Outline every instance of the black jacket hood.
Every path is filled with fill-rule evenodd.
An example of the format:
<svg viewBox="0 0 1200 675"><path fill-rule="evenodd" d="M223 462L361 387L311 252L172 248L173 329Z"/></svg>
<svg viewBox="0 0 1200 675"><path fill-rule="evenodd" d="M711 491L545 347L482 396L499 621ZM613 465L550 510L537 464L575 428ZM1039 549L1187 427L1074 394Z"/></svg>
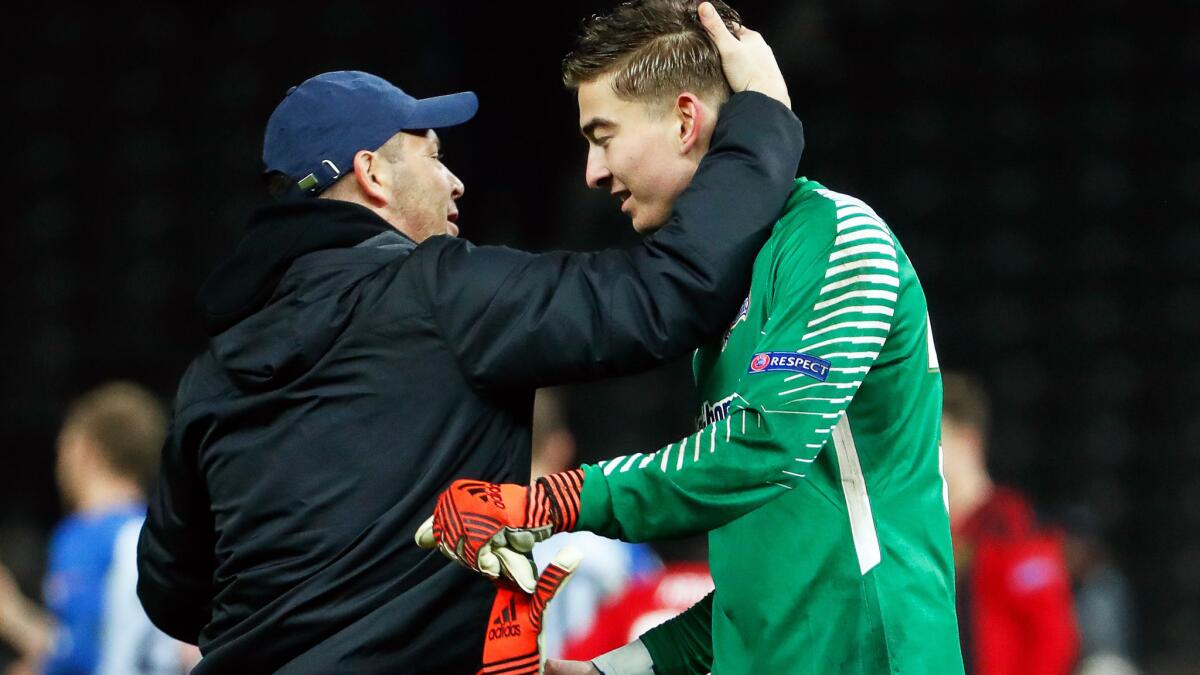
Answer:
<svg viewBox="0 0 1200 675"><path fill-rule="evenodd" d="M416 245L371 211L357 204L337 200L309 199L270 205L255 211L234 254L205 281L197 297L211 342L210 351L232 379L242 389L274 388L306 372L330 347L347 324L356 300L351 292L353 282L397 256L397 249L410 250ZM367 265L293 265L302 258L321 258L368 242L379 252L361 251Z"/></svg>

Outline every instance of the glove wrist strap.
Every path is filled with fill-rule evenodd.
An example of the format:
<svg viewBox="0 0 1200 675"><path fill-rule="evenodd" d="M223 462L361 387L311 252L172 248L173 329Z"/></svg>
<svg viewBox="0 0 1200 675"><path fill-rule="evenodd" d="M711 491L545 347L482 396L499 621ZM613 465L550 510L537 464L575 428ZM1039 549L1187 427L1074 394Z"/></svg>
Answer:
<svg viewBox="0 0 1200 675"><path fill-rule="evenodd" d="M527 522L532 526L551 525L554 533L573 530L579 517L584 473L581 468L553 474L538 479L532 488L528 504Z"/></svg>

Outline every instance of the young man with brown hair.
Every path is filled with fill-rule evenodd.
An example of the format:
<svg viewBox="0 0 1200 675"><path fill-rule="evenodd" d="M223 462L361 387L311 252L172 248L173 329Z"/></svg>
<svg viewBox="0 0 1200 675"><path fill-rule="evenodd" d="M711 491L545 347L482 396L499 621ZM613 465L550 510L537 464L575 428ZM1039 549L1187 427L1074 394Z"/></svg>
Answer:
<svg viewBox="0 0 1200 675"><path fill-rule="evenodd" d="M698 433L653 451L639 452L542 478L530 488L456 480L442 496L429 528L417 536L471 565L500 548L521 550L554 531L587 530L633 542L708 532L715 594L636 641L586 664L552 663L555 672L651 673L804 673L945 675L962 672L955 615L950 533L939 449L941 385L924 295L911 263L891 230L869 205L801 177L754 266L749 293L724 335L699 348L694 360L697 385L704 400ZM729 7L716 3L728 26L703 4L699 23L694 0L640 0L588 20L576 50L564 62L564 80L578 92L581 130L588 141L587 182L618 197L637 230L658 228L695 170L726 98L716 46L763 41L743 26ZM502 494L502 505L479 496Z"/></svg>

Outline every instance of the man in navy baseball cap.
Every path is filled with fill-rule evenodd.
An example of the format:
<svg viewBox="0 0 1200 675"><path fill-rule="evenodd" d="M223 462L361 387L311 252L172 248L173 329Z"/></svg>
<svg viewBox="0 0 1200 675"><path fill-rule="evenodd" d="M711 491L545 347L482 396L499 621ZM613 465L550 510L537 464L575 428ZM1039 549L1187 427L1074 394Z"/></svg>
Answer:
<svg viewBox="0 0 1200 675"><path fill-rule="evenodd" d="M479 103L471 91L418 100L379 76L359 71L336 71L319 74L288 90L269 118L264 137L262 156L268 192L281 203L256 211L237 250L205 283L197 297L210 334L216 335L260 309L272 295L281 275L301 256L319 250L358 244L382 232L393 231L415 245L435 235L458 236L456 201L464 194L465 186L441 161L441 145L435 129L459 125L473 118Z"/></svg>
<svg viewBox="0 0 1200 675"><path fill-rule="evenodd" d="M418 100L379 76L359 71L334 71L317 75L290 89L270 117L265 134L262 158L266 173L279 172L289 177L306 193L319 194L352 169L357 152L377 150L401 131L436 129L459 125L471 119L479 106L473 92L463 92Z"/></svg>

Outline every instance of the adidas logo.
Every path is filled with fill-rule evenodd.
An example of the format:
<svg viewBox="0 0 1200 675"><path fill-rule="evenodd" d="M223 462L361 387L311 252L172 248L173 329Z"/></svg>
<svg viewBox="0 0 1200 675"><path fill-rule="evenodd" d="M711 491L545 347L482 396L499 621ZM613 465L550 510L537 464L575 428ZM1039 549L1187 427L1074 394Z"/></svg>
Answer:
<svg viewBox="0 0 1200 675"><path fill-rule="evenodd" d="M487 639L491 640L509 637L517 637L521 635L521 626L517 622L517 611L514 599L510 597L509 604L501 610L500 614L492 621L492 628L488 631Z"/></svg>
<svg viewBox="0 0 1200 675"><path fill-rule="evenodd" d="M461 488L470 495L479 499L485 503L491 501L500 509L506 509L505 505L498 485L486 483L472 483Z"/></svg>

